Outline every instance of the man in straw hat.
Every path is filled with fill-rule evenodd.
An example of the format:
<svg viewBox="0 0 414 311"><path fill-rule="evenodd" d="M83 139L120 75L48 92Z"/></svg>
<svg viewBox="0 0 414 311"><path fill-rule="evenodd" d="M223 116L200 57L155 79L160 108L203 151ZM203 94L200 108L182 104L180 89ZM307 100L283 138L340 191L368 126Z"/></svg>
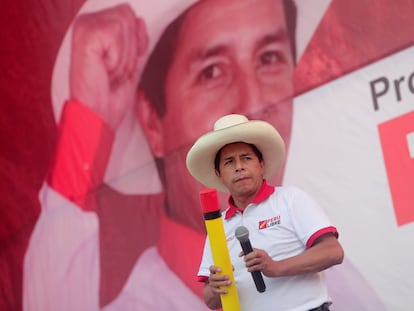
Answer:
<svg viewBox="0 0 414 311"><path fill-rule="evenodd" d="M260 120L248 120L244 115L230 114L217 120L212 131L202 136L194 143L187 156L187 167L192 176L206 186L230 193L228 205L222 216L231 259L234 269L234 275L242 310L329 310L330 300L322 271L343 261L344 253L338 239L338 232L317 204L304 192L294 187L274 187L267 183L278 172L285 156L284 142L276 129L268 123ZM221 307L220 295L227 293L226 288L230 283L228 276L220 273L220 268L214 265L209 244L207 238L198 275L201 281L205 282L203 297L209 308L216 309ZM235 229L242 225L250 230L250 239L255 250L248 254L240 254L240 247L235 235ZM262 293L257 292L249 272L262 271L267 289Z"/></svg>

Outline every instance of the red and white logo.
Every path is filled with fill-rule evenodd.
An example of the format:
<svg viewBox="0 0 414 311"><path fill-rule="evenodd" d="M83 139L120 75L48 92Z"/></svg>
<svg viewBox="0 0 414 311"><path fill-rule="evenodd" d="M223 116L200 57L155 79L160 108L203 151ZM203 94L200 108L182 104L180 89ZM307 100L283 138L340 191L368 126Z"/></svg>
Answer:
<svg viewBox="0 0 414 311"><path fill-rule="evenodd" d="M280 215L278 215L271 218L264 220L259 221L259 230L262 230L273 226L276 225L280 224L280 219L281 219Z"/></svg>

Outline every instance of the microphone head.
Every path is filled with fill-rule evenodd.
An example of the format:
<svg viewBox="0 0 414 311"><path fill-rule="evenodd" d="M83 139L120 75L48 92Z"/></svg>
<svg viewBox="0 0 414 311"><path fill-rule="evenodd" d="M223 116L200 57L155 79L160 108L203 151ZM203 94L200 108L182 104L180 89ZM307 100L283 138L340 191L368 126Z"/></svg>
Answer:
<svg viewBox="0 0 414 311"><path fill-rule="evenodd" d="M243 242L248 241L249 237L249 232L247 228L243 226L240 226L236 228L235 233L236 238L241 242Z"/></svg>

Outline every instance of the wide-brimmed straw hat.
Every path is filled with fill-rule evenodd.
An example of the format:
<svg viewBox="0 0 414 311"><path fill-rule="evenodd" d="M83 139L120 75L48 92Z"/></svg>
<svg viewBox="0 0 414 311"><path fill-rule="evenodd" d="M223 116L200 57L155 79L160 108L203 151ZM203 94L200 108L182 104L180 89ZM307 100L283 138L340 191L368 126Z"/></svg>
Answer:
<svg viewBox="0 0 414 311"><path fill-rule="evenodd" d="M285 157L285 145L283 140L278 131L272 125L267 122L259 120L250 120L243 115L237 114L230 114L219 119L215 122L213 131L201 136L194 144L188 152L186 162L188 170L192 176L204 185L210 188L215 188L221 191L228 192L221 180L216 176L214 162L217 152L226 145L231 143L242 142L255 145L259 149L263 156L264 164L264 179L272 179L277 173L283 162Z"/></svg>

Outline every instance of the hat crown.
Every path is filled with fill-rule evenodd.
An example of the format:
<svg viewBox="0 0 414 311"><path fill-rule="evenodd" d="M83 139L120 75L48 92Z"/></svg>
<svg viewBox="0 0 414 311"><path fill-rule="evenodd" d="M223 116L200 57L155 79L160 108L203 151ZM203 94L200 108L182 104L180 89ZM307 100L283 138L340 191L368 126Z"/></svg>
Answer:
<svg viewBox="0 0 414 311"><path fill-rule="evenodd" d="M236 114L231 114L224 116L216 121L214 125L214 131L215 131L223 129L240 124L245 123L249 121L244 115Z"/></svg>

